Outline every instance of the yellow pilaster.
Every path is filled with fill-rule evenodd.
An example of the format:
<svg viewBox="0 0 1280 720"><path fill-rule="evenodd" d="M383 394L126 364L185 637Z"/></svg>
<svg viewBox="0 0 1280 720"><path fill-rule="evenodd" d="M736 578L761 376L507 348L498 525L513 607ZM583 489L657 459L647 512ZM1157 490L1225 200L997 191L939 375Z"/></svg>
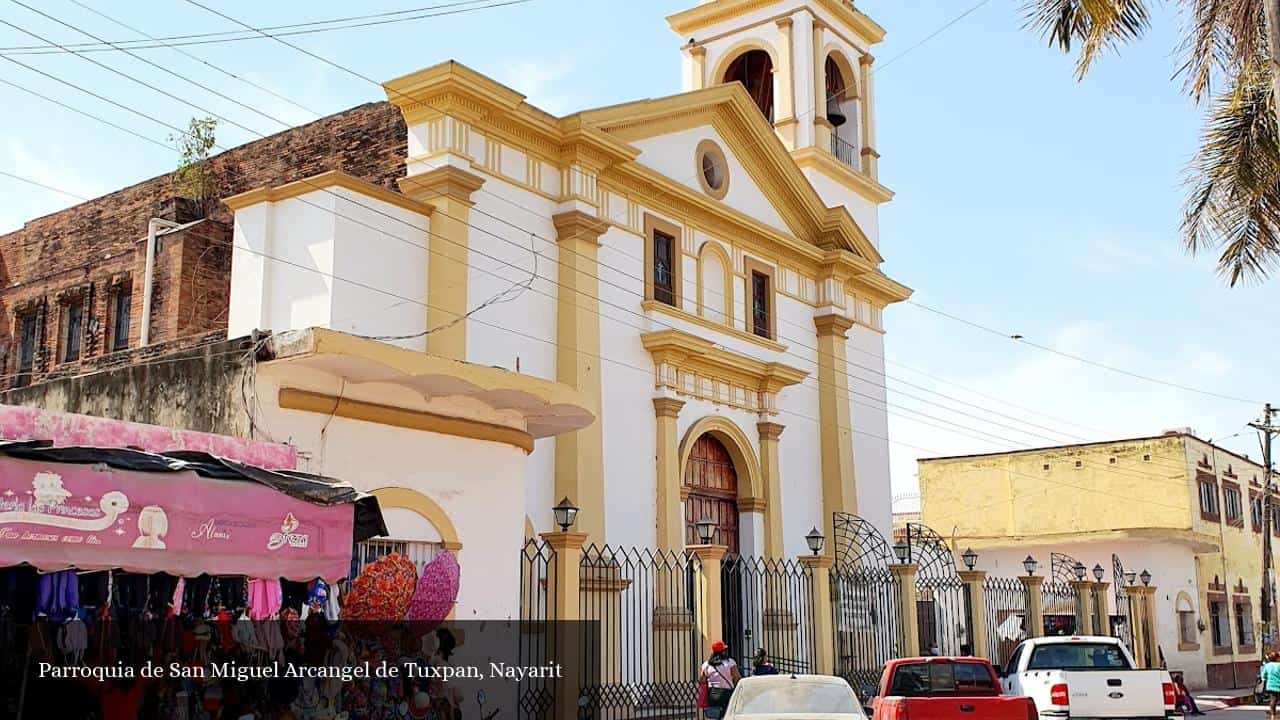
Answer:
<svg viewBox="0 0 1280 720"><path fill-rule="evenodd" d="M1096 622L1094 610L1095 606L1095 598L1094 581L1071 581L1070 586L1073 590L1075 597L1075 611L1076 633L1081 634L1091 634L1095 632Z"/></svg>
<svg viewBox="0 0 1280 720"><path fill-rule="evenodd" d="M872 85L874 72L873 67L874 57L869 54L865 54L860 57L859 63L861 92L860 97L862 144L862 172L874 180L878 178L878 164L879 154L875 149L876 143L874 121L874 94Z"/></svg>
<svg viewBox="0 0 1280 720"><path fill-rule="evenodd" d="M698 657L703 658L709 657L711 644L720 638L722 630L721 583L721 565L728 548L722 545L690 545L686 550L698 558L698 569L695 592L697 597L697 606L700 649Z"/></svg>
<svg viewBox="0 0 1280 720"><path fill-rule="evenodd" d="M775 117L775 127L788 151L796 148L795 135L796 131L793 44L793 21L789 16L776 20L779 33L778 52L778 65L774 72L777 81L777 95Z"/></svg>
<svg viewBox="0 0 1280 720"><path fill-rule="evenodd" d="M852 439L851 416L846 368L846 334L853 324L847 317L832 313L815 317L817 333L820 436L823 512L823 518L831 518L836 511L857 515L857 500ZM836 543L827 543L827 554L834 555Z"/></svg>
<svg viewBox="0 0 1280 720"><path fill-rule="evenodd" d="M1154 587L1142 586L1134 586L1127 589L1130 606L1130 619L1132 639L1132 651L1140 668L1154 668L1158 663L1154 648L1156 633L1154 613Z"/></svg>
<svg viewBox="0 0 1280 720"><path fill-rule="evenodd" d="M693 90L697 90L706 87L706 47L698 46L690 49L690 55L692 60Z"/></svg>
<svg viewBox="0 0 1280 720"><path fill-rule="evenodd" d="M653 399L657 429L656 435L657 475L657 545L661 551L680 551L684 546L684 524L682 518L682 500L680 491L682 483L679 464L679 440L677 432L678 415L685 402L674 398L661 397Z"/></svg>
<svg viewBox="0 0 1280 720"><path fill-rule="evenodd" d="M785 426L774 422L762 421L757 424L760 452L760 469L763 477L765 505L764 528L764 552L766 558L779 558L783 556L782 522L781 507L779 448L779 440Z"/></svg>
<svg viewBox="0 0 1280 720"><path fill-rule="evenodd" d="M899 583L897 616L899 624L899 641L901 643L897 657L917 656L921 654L919 635L918 612L916 588L916 581L918 566L914 564L890 564L889 568Z"/></svg>
<svg viewBox="0 0 1280 720"><path fill-rule="evenodd" d="M835 656L832 599L831 594L830 570L834 563L834 558L828 555L806 555L799 558L800 563L807 567L811 574L812 589L815 674L834 675Z"/></svg>
<svg viewBox="0 0 1280 720"><path fill-rule="evenodd" d="M1092 613L1094 620L1092 632L1098 635L1110 635L1108 592L1110 584L1105 582L1092 583L1094 596Z"/></svg>
<svg viewBox="0 0 1280 720"><path fill-rule="evenodd" d="M483 178L455 166L442 166L426 172L408 176L398 181L401 190L410 198L431 203L435 208L429 223L426 313L426 326L431 331L426 338L427 351L435 355L466 361L466 323L464 318L468 308L469 213L473 204L472 195L483 185Z"/></svg>
<svg viewBox="0 0 1280 720"><path fill-rule="evenodd" d="M826 25L815 18L812 27L812 34L814 89L814 100L815 106L812 110L814 120L815 140L815 147L820 150L829 151L831 146L832 127L826 116L826 93L825 60L823 52L823 38Z"/></svg>
<svg viewBox="0 0 1280 720"><path fill-rule="evenodd" d="M554 561L548 567L547 588L551 606L548 610L558 620L578 620L580 616L580 565L585 534L576 532L550 532L541 534L542 539L555 551ZM556 720L578 720L578 709L576 701L580 693L579 683L581 678L579 637L573 632L578 623L560 623L550 639L551 657L562 665L562 673L555 681L556 708L555 713Z"/></svg>
<svg viewBox="0 0 1280 720"><path fill-rule="evenodd" d="M581 430L557 437L555 444L555 497L568 497L581 508L579 530L596 542L603 541L605 525L602 425L599 421L601 405L600 340L597 257L600 237L607 229L607 223L582 211L574 210L553 216L559 250L557 308L557 333L556 356L557 380L577 389L588 402L589 408L597 420Z"/></svg>
<svg viewBox="0 0 1280 720"><path fill-rule="evenodd" d="M969 624L971 635L969 639L972 653L975 657L980 657L990 659L990 649L987 642L984 584L987 572L979 570L964 570L959 572L959 577L965 585L968 598Z"/></svg>
<svg viewBox="0 0 1280 720"><path fill-rule="evenodd" d="M1026 620L1025 619L1027 638L1039 637L1044 634L1042 586L1044 580L1043 576L1022 576L1018 579L1023 583L1027 597Z"/></svg>

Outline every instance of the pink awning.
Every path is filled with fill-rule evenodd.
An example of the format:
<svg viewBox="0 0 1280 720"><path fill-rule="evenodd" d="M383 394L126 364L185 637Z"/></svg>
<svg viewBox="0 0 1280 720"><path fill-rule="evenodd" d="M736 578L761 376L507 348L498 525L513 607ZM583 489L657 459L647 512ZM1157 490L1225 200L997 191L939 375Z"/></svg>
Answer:
<svg viewBox="0 0 1280 720"><path fill-rule="evenodd" d="M0 456L0 566L28 563L46 571L70 568L89 570L117 568L135 572L161 572L190 577L203 573L306 580L314 578L335 579L349 574L354 522L352 504L319 505L295 498L257 482L208 478L192 471L148 472L112 468L101 464L79 464Z"/></svg>

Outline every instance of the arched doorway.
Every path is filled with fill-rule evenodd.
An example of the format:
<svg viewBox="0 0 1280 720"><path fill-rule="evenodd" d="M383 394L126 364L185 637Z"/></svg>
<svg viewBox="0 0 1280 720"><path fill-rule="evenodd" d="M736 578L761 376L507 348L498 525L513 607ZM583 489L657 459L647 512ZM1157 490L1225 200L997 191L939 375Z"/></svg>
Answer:
<svg viewBox="0 0 1280 720"><path fill-rule="evenodd" d="M735 554L739 552L738 474L729 450L709 431L697 437L690 450L684 469L683 486L686 492L684 519L686 530L686 545L700 544L695 523L705 516L716 522L717 528L713 543L727 546L729 553Z"/></svg>
<svg viewBox="0 0 1280 720"><path fill-rule="evenodd" d="M741 82L768 122L773 123L773 63L769 53L764 50L754 49L743 53L734 59L727 68L722 81L726 83Z"/></svg>

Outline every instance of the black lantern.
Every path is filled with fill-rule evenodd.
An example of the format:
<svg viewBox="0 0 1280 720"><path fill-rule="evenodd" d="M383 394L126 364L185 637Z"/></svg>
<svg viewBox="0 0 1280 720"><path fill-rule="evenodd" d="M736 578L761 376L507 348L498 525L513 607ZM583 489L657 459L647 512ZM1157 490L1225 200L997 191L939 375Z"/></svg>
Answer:
<svg viewBox="0 0 1280 720"><path fill-rule="evenodd" d="M705 515L702 518L695 522L695 526L697 534L701 543L705 545L712 542L717 527L717 523Z"/></svg>
<svg viewBox="0 0 1280 720"><path fill-rule="evenodd" d="M1086 569L1082 562L1077 561L1072 568L1077 581L1083 581L1085 577Z"/></svg>
<svg viewBox="0 0 1280 720"><path fill-rule="evenodd" d="M899 541L893 545L893 551L895 556L900 564L908 562L909 550L909 545L904 541Z"/></svg>
<svg viewBox="0 0 1280 720"><path fill-rule="evenodd" d="M1096 564L1092 570L1093 575L1096 581L1101 582L1104 574L1104 568L1100 564Z"/></svg>
<svg viewBox="0 0 1280 720"><path fill-rule="evenodd" d="M1144 586L1149 586L1152 578L1151 574L1148 570L1144 569L1141 573L1139 577Z"/></svg>
<svg viewBox="0 0 1280 720"><path fill-rule="evenodd" d="M1127 586L1134 586L1136 578L1136 573L1131 570L1125 572L1124 575Z"/></svg>
<svg viewBox="0 0 1280 720"><path fill-rule="evenodd" d="M1022 563L1026 571L1028 576L1034 575L1035 571L1038 566L1038 562L1029 554Z"/></svg>
<svg viewBox="0 0 1280 720"><path fill-rule="evenodd" d="M967 569L971 571L975 568L978 555L972 548L967 548L961 556L964 564Z"/></svg>
<svg viewBox="0 0 1280 720"><path fill-rule="evenodd" d="M814 555L818 555L822 550L825 538L815 525L805 537L807 545Z"/></svg>
<svg viewBox="0 0 1280 720"><path fill-rule="evenodd" d="M556 524L560 526L562 532L567 532L571 526L575 523L579 508L570 501L566 496L557 505L552 508Z"/></svg>

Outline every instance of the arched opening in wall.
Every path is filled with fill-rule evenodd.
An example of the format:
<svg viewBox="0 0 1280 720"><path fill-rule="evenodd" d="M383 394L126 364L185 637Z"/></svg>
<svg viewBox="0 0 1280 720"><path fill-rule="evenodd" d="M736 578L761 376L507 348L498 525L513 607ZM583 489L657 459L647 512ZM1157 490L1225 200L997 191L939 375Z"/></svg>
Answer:
<svg viewBox="0 0 1280 720"><path fill-rule="evenodd" d="M856 168L860 165L859 118L858 100L852 67L836 52L827 55L824 66L825 82L825 116L832 127L831 140L831 153L844 163Z"/></svg>
<svg viewBox="0 0 1280 720"><path fill-rule="evenodd" d="M731 62L725 72L722 83L739 82L747 89L750 96L767 120L772 123L774 118L773 111L774 102L773 81L773 63L769 54L764 50L755 49L744 52Z"/></svg>
<svg viewBox="0 0 1280 720"><path fill-rule="evenodd" d="M685 466L683 483L686 494L684 517L686 532L686 545L700 544L696 526L697 521L705 517L715 522L717 526L711 543L728 546L728 553L737 553L740 548L738 498L738 474L730 453L717 437L708 432L701 435L694 441Z"/></svg>
<svg viewBox="0 0 1280 720"><path fill-rule="evenodd" d="M411 561L420 575L423 568L446 549L457 553L461 548L456 529L444 510L429 497L409 488L383 487L371 492L378 499L388 532L387 536L368 539L356 544L353 554L351 577L355 577L367 564L395 552Z"/></svg>

